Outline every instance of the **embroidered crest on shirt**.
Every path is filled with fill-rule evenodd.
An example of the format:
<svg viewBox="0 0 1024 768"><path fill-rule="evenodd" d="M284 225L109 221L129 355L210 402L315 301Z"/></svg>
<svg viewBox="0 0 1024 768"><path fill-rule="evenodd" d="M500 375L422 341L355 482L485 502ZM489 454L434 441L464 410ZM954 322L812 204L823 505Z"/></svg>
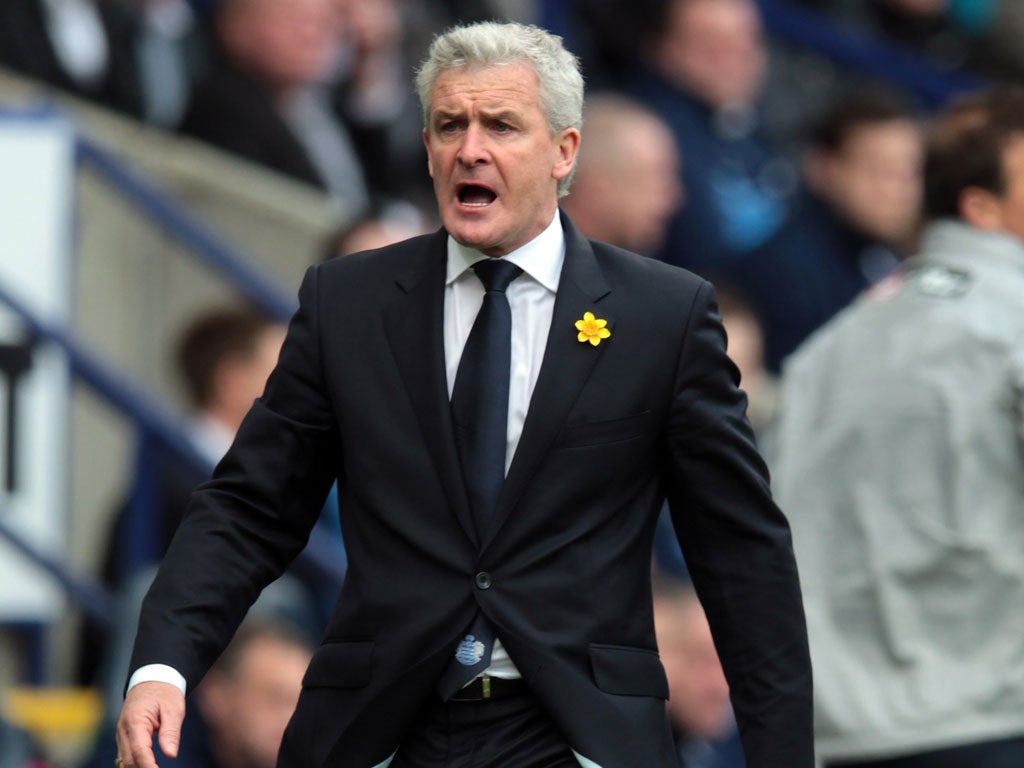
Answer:
<svg viewBox="0 0 1024 768"><path fill-rule="evenodd" d="M914 270L910 276L911 284L921 293L928 296L947 299L956 298L966 293L971 286L972 278L967 272L939 265L934 265Z"/></svg>
<svg viewBox="0 0 1024 768"><path fill-rule="evenodd" d="M472 666L480 662L485 652L485 646L483 642L477 641L473 635L469 633L459 645L454 656L459 663L468 666Z"/></svg>

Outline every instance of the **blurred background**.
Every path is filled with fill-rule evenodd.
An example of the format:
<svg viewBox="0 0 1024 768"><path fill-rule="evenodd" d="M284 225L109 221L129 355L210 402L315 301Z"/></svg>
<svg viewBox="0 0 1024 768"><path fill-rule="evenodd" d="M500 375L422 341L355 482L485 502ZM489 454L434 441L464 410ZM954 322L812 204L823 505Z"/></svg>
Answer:
<svg viewBox="0 0 1024 768"><path fill-rule="evenodd" d="M1024 75L1024 4L1009 0L1 0L0 5L0 603L0 766L82 765L99 754L124 682L134 612L193 486L210 472L272 366L302 273L309 265L437 228L412 75L433 35L456 22L509 19L539 24L559 34L582 61L589 95L578 176L564 206L584 233L693 270L714 281L758 436L769 451L776 379L783 361L807 336L914 251L918 226L923 131L931 115L954 96ZM266 615L288 623L298 634L263 628L263 642L292 660L314 641L345 570L333 499L329 500L305 555L260 603ZM231 765L216 753L247 754L222 715L258 698L225 685L244 664L236 664L211 683L200 708L208 720L207 755L184 765ZM297 692L298 680L268 682L268 712ZM717 739L728 718L720 713L693 733ZM661 597L693 605L692 596L664 586ZM706 695L722 701L720 678L713 675ZM254 747L244 766L262 764Z"/></svg>

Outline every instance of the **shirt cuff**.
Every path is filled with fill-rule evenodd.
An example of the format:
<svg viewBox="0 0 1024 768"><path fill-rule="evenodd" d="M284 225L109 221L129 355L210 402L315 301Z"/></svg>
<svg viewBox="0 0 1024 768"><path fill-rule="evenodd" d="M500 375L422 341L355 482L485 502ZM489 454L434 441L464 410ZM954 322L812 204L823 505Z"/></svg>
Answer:
<svg viewBox="0 0 1024 768"><path fill-rule="evenodd" d="M149 664L141 667L132 674L129 680L126 693L139 684L145 682L162 682L176 686L184 697L187 687L187 683L184 677L176 670L168 665L160 664Z"/></svg>

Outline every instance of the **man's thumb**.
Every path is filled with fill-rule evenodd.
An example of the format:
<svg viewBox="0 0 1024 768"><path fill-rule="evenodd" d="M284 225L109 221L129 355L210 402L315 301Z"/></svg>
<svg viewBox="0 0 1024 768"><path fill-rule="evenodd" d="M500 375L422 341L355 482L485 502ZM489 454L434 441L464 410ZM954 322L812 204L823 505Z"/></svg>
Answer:
<svg viewBox="0 0 1024 768"><path fill-rule="evenodd" d="M163 722L159 731L158 742L161 749L165 756L172 759L176 758L180 741L181 729L181 718L175 722Z"/></svg>

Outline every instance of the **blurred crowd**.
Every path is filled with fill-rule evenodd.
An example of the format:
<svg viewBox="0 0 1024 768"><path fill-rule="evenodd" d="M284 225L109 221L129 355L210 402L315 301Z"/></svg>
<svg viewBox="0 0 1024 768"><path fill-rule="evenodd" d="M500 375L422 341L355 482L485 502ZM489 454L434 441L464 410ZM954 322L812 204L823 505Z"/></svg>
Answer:
<svg viewBox="0 0 1024 768"><path fill-rule="evenodd" d="M568 0L556 4L570 48L581 56L588 87L583 137L574 185L562 205L582 233L692 270L713 281L761 447L772 454L782 363L815 332L917 251L921 229L925 135L932 108L911 92L864 76L769 36L756 0ZM477 0L4 0L0 5L0 64L160 128L198 139L319 189L335 200L347 223L321 254L326 259L382 245L437 227L412 73L432 35L453 23L490 18L542 21L540 2ZM1024 75L1024 4L1009 0L792 0L787 4L829 20L837 29L898 46L941 70L967 72L992 81L1015 82ZM243 704L283 715L296 695L310 642L272 622L251 626L202 689L198 706L206 725L202 755L183 765L271 766L273 749L246 742L245 734L279 735L278 725L257 719L238 729ZM654 581L659 642L673 689L669 713L677 731L681 766L688 768L733 768L742 764L728 710L728 693L699 604L684 580L670 567ZM219 456L266 375L266 361L283 330L266 320L230 311L199 319L180 357L196 406L195 429L207 435L212 459ZM166 541L183 509L183 471L168 467L160 527ZM92 635L85 640L81 681L96 684L108 637ZM294 680L263 682L244 677L250 668L293 674ZM315 627L317 594L299 623ZM108 557L107 584L124 587ZM257 652L281 661L247 662Z"/></svg>
<svg viewBox="0 0 1024 768"><path fill-rule="evenodd" d="M770 373L810 333L912 250L920 194L921 124L925 106L911 93L880 83L767 35L756 0L594 0L553 4L564 23L568 44L582 59L592 108L575 193L565 204L584 232L694 270L749 304L763 327L763 361ZM0 7L0 64L162 128L198 139L322 190L335 200L346 221L399 220L399 226L424 231L436 223L411 75L432 34L457 21L499 17L542 22L545 3L489 0L204 0L10 0ZM917 53L940 70L967 68L986 77L1015 79L1024 69L1015 40L1024 22L1019 3L960 0L793 0L790 4L831 21L835 28L871 36Z"/></svg>

